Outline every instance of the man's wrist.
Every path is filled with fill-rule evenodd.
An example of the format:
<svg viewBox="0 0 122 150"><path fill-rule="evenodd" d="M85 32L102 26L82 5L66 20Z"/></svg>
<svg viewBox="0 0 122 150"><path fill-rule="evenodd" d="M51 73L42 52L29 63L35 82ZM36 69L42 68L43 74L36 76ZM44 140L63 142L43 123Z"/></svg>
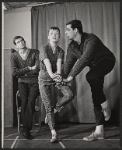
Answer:
<svg viewBox="0 0 122 150"><path fill-rule="evenodd" d="M69 76L67 79L68 83L69 82L74 78L71 76Z"/></svg>

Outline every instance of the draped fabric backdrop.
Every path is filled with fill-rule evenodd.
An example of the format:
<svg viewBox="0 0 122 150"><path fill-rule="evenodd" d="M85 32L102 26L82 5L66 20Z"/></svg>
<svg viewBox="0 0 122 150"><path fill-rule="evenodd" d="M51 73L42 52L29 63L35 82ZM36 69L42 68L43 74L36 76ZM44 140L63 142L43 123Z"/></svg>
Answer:
<svg viewBox="0 0 122 150"><path fill-rule="evenodd" d="M115 121L119 121L119 103L120 75L119 77L120 69L119 71L120 65L120 2L68 2L66 3L58 4L54 4L43 6L34 7L31 9L32 29L32 48L39 49L42 44L46 44L48 42L47 37L48 33L48 29L52 26L58 26L61 31L61 36L59 46L63 48L65 52L65 57L67 52L67 47L70 42L65 35L65 30L67 22L74 19L78 19L82 21L83 27L83 32L93 33L97 35L103 42L114 54L116 58L116 64L112 72L105 77L105 82L104 87L106 98L110 100L112 111L112 116L111 120L115 122ZM60 112L58 119L63 121L67 121L85 123L95 123L95 118L93 110L93 106L92 101L90 87L86 80L85 76L89 69L87 66L76 78L73 82L73 86L75 94L74 100L69 104L65 108L61 114Z"/></svg>

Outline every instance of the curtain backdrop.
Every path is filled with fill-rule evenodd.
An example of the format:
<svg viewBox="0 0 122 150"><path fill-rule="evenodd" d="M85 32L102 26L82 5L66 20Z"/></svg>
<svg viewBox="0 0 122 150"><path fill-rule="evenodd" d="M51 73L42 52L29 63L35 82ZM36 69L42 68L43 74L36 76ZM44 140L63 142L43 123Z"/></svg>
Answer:
<svg viewBox="0 0 122 150"><path fill-rule="evenodd" d="M46 44L48 42L47 38L47 34L48 29L52 26L58 26L61 31L61 36L59 46L63 48L65 52L65 57L67 52L67 47L70 42L65 35L65 30L67 22L74 19L78 19L82 21L83 27L83 32L93 33L97 35L103 42L114 54L116 58L116 64L113 71L105 77L105 84L104 89L106 96L106 98L110 100L111 104L112 112L112 116L111 120L115 122L115 121L119 121L119 103L120 75L119 77L120 71L120 15L120 2L66 2L68 3L57 4L53 4L44 6L32 7L31 11L32 21L32 47L38 49L40 48L42 44ZM73 86L75 93L75 98L71 103L67 105L63 112L59 114L58 119L64 121L68 121L84 123L95 123L95 118L93 110L93 106L92 101L90 87L86 80L85 76L89 69L87 66L76 78L73 82Z"/></svg>

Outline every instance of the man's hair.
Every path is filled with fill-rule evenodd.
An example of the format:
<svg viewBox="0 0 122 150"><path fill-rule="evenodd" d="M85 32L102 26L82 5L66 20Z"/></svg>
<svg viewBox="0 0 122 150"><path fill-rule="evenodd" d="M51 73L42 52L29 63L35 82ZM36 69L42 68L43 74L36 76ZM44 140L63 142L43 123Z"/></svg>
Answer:
<svg viewBox="0 0 122 150"><path fill-rule="evenodd" d="M16 36L13 38L13 42L15 46L16 44L15 40L19 39L20 38L24 41L25 41L23 37L21 36Z"/></svg>
<svg viewBox="0 0 122 150"><path fill-rule="evenodd" d="M77 28L80 34L84 33L83 32L83 29L82 24L80 20L73 20L66 23L66 25L72 24L71 25L72 30L73 29Z"/></svg>
<svg viewBox="0 0 122 150"><path fill-rule="evenodd" d="M58 27L52 26L54 27L50 27L48 30L48 35L49 33L49 31L52 30L57 30L59 33L60 36L60 29Z"/></svg>

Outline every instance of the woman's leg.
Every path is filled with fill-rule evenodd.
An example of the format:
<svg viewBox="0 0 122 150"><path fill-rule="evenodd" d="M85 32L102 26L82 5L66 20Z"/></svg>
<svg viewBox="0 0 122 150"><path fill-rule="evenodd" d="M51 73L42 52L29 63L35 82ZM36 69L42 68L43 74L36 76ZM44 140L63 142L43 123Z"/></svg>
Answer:
<svg viewBox="0 0 122 150"><path fill-rule="evenodd" d="M63 107L71 101L73 100L74 96L73 92L72 91L69 86L63 86L61 85L56 87L60 90L61 90L61 91L63 95L63 97L57 102L56 106L56 110L59 112L61 109Z"/></svg>
<svg viewBox="0 0 122 150"><path fill-rule="evenodd" d="M46 113L49 127L51 131L52 135L52 140L51 138L50 142L56 142L57 140L57 135L55 129L55 122L54 113L53 102L51 90L51 85L47 85L41 86L40 84L39 88L40 86L40 92L42 99L43 102L46 110Z"/></svg>

